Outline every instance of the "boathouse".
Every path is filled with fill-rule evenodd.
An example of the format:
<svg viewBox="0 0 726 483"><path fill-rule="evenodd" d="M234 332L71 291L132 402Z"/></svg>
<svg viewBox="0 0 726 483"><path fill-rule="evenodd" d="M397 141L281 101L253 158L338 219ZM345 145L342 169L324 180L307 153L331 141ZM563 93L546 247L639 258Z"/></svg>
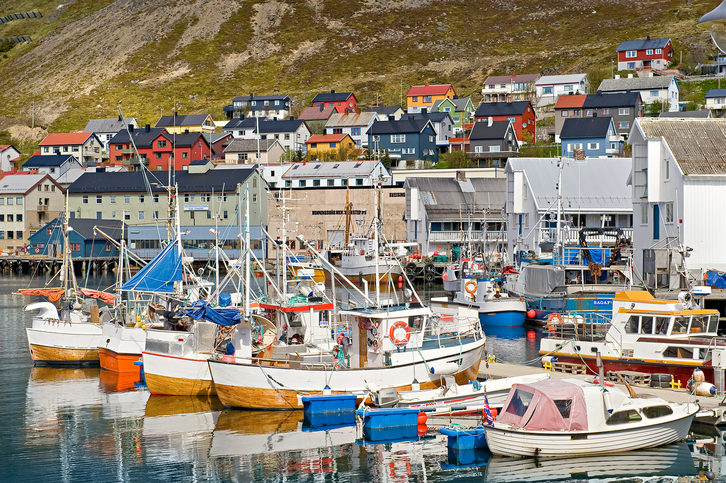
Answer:
<svg viewBox="0 0 726 483"><path fill-rule="evenodd" d="M118 249L98 231L94 227L101 231L117 243L122 239L122 223L118 220L73 218L69 220L69 245L72 258L115 259L119 254ZM62 256L64 247L63 238L63 221L61 215L46 224L39 230L30 236L28 240L28 253L34 255L56 257Z"/></svg>

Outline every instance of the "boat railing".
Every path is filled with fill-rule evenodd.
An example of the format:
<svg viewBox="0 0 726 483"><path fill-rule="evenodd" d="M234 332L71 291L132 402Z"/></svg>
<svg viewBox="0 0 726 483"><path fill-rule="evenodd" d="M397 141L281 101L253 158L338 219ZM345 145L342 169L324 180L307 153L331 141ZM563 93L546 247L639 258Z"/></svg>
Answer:
<svg viewBox="0 0 726 483"><path fill-rule="evenodd" d="M603 340L610 326L610 319L602 313L587 311L574 311L551 318L547 325L550 332L554 335L561 338L574 338L575 340L590 341Z"/></svg>
<svg viewBox="0 0 726 483"><path fill-rule="evenodd" d="M477 317L440 316L439 314L435 314L431 317L429 326L423 335L423 342L436 341L440 347L448 346L450 342L455 340L460 344L464 343L463 338L472 338L476 340L480 339L482 335L480 324Z"/></svg>

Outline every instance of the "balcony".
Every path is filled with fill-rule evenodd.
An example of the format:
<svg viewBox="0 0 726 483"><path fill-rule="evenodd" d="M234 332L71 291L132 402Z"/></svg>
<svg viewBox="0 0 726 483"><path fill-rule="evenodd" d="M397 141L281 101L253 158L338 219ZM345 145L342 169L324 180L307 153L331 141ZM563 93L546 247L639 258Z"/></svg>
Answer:
<svg viewBox="0 0 726 483"><path fill-rule="evenodd" d="M612 236L604 235L591 235L586 237L586 242L590 247L611 246L616 242ZM575 227L564 227L562 230L562 242L567 245L577 245L579 242L579 228ZM536 231L536 243L547 242L556 242L556 228L541 228ZM632 240L633 232L633 228L620 228L624 236ZM607 227L605 229L616 230L616 227Z"/></svg>
<svg viewBox="0 0 726 483"><path fill-rule="evenodd" d="M482 242L484 241L493 243L498 242L506 242L506 233L502 232L493 232L475 231L462 233L461 231L430 231L428 238L430 243L438 242L445 243L453 243L462 241L462 236L469 237L469 235L472 242Z"/></svg>
<svg viewBox="0 0 726 483"><path fill-rule="evenodd" d="M48 210L48 205L40 204L39 204L37 208L37 211L40 212L47 212Z"/></svg>

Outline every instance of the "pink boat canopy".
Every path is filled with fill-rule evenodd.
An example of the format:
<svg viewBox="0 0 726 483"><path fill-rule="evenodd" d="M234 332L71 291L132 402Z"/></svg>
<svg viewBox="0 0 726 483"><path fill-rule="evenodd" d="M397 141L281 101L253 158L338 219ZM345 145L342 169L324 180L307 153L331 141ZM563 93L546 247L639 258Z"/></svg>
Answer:
<svg viewBox="0 0 726 483"><path fill-rule="evenodd" d="M587 412L585 402L585 396L582 387L575 384L560 380L545 380L529 384L514 384L511 389L505 402L502 411L497 418L497 422L507 423L525 430L562 431L586 431L588 427Z"/></svg>

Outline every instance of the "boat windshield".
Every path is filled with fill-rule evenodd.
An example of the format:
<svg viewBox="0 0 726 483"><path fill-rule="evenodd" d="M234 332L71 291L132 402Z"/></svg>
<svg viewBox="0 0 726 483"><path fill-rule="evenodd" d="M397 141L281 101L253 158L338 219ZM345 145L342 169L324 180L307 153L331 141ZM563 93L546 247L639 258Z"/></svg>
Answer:
<svg viewBox="0 0 726 483"><path fill-rule="evenodd" d="M708 316L693 316L691 320L691 324L689 329L689 333L700 333L705 332L708 326Z"/></svg>
<svg viewBox="0 0 726 483"><path fill-rule="evenodd" d="M717 331L718 327L718 321L719 317L714 315L708 317L708 332L710 333L714 333Z"/></svg>
<svg viewBox="0 0 726 483"><path fill-rule="evenodd" d="M673 334L685 334L687 330L689 322L689 317L676 317L674 321L673 328L671 332Z"/></svg>
<svg viewBox="0 0 726 483"><path fill-rule="evenodd" d="M530 404L533 397L533 393L528 392L521 389L517 389L514 394L506 410L506 411L515 415L521 417L525 414Z"/></svg>

